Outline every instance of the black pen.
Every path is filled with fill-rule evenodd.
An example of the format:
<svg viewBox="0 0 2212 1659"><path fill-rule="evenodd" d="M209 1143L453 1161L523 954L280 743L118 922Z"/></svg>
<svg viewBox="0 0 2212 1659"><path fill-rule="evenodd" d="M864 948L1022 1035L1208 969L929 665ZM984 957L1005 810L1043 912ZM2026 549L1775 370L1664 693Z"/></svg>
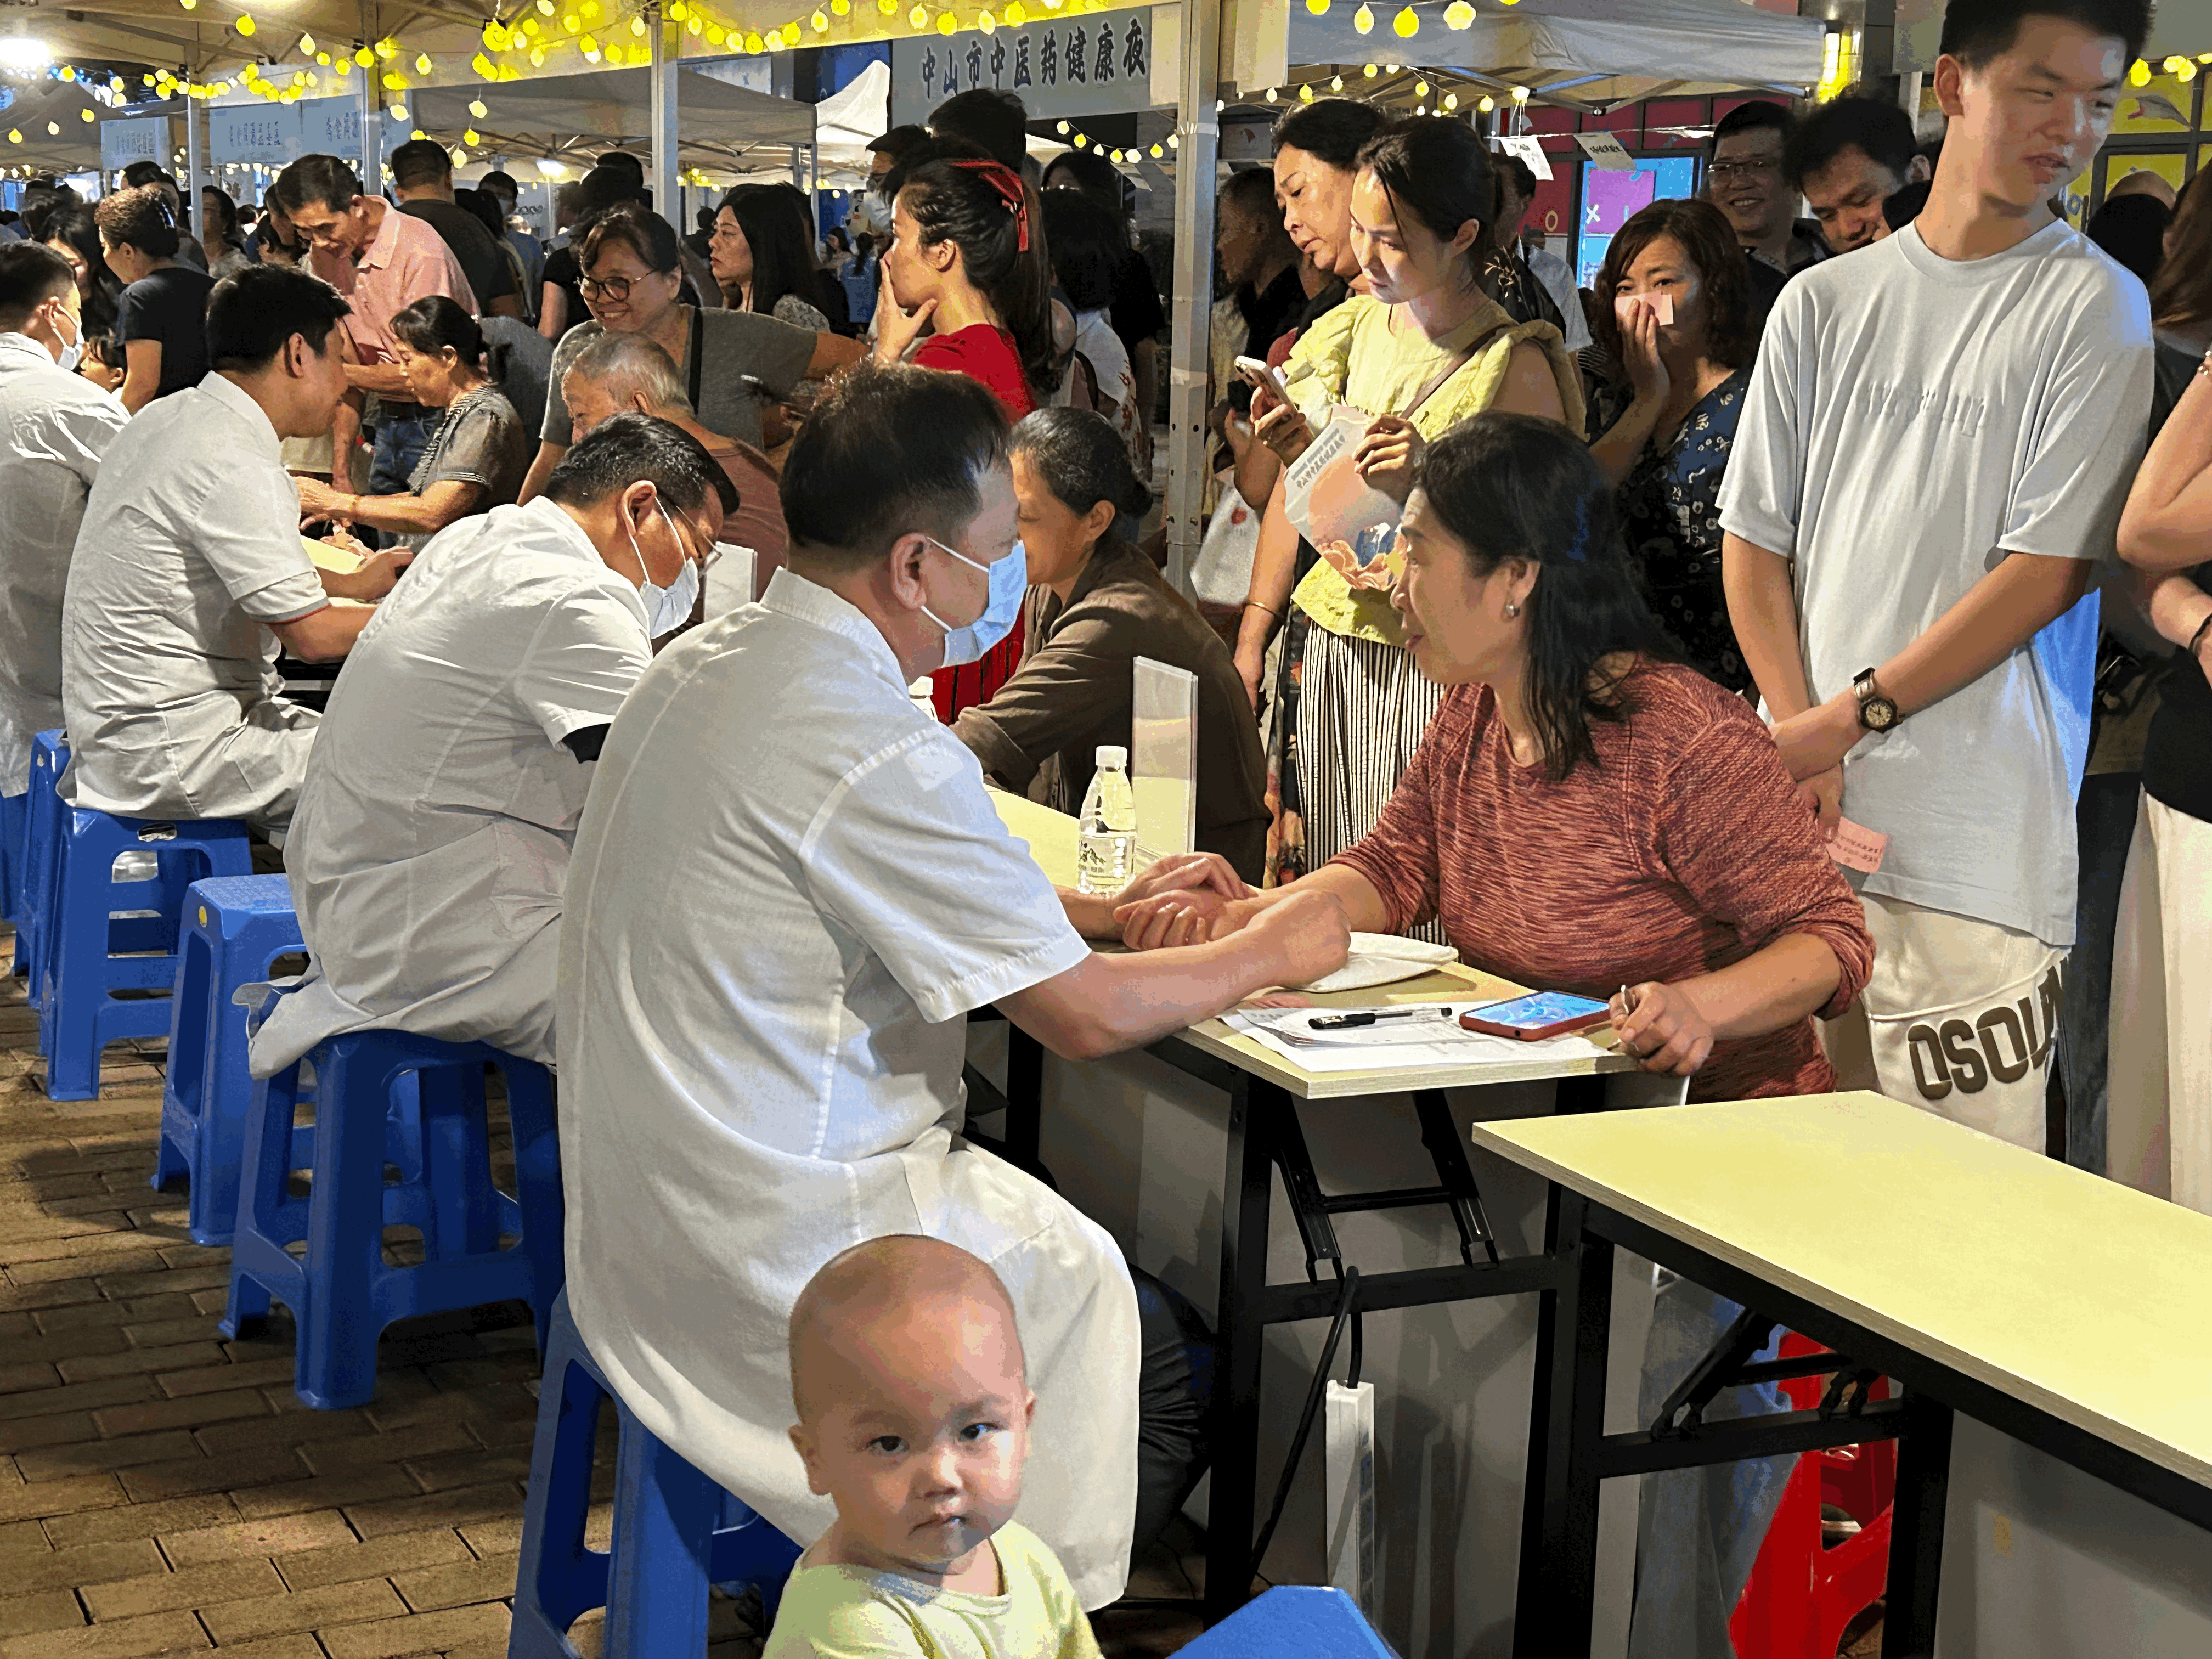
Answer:
<svg viewBox="0 0 2212 1659"><path fill-rule="evenodd" d="M1315 1017L1309 1021L1309 1029L1316 1030L1354 1028L1370 1025L1382 1020L1419 1017L1429 1014L1448 1014L1450 1010L1431 1007L1407 1007L1404 1008L1362 1011L1339 1015Z"/></svg>

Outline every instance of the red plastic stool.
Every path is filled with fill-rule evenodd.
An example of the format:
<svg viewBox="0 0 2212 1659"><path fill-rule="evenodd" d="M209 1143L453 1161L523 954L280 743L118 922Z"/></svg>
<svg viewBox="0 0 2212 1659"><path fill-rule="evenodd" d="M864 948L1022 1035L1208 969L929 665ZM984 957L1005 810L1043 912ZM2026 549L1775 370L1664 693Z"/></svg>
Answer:
<svg viewBox="0 0 2212 1659"><path fill-rule="evenodd" d="M1801 1455L1729 1624L1737 1659L1834 1659L1843 1632L1854 1617L1884 1595L1895 1467L1895 1443L1884 1441ZM1860 1523L1860 1532L1830 1548L1822 1545L1822 1504L1838 1506ZM1778 1385L1796 1410L1817 1407L1825 1388L1823 1378L1786 1379ZM1820 1346L1794 1333L1785 1333L1779 1352L1784 1358L1820 1352ZM1884 1378L1875 1385L1875 1398L1888 1396L1893 1386Z"/></svg>

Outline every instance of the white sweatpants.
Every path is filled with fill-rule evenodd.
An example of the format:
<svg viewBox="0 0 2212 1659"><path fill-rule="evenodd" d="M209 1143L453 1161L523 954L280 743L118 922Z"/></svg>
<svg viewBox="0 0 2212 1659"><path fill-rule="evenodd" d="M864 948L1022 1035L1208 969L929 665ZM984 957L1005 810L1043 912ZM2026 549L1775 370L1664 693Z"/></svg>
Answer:
<svg viewBox="0 0 2212 1659"><path fill-rule="evenodd" d="M2110 1022L2108 1171L2115 1180L2212 1214L2212 824L2166 806L2142 795L2121 896L2114 954Z"/></svg>
<svg viewBox="0 0 2212 1659"><path fill-rule="evenodd" d="M2064 952L2022 932L1877 895L1860 895L1877 953L1867 988L1851 1011L1822 1028L1823 1042L1841 1089L1871 1089L2037 1152L2046 1148L2046 1085L2060 1003Z"/></svg>

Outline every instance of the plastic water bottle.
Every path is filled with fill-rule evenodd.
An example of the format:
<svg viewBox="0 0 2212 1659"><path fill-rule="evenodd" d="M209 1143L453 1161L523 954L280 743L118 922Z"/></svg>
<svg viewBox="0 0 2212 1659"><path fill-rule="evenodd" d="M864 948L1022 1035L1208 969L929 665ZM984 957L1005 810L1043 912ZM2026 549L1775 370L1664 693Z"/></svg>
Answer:
<svg viewBox="0 0 2212 1659"><path fill-rule="evenodd" d="M1079 836L1079 890L1085 894L1113 893L1125 885L1134 872L1136 835L1133 796L1127 769L1127 750L1121 745L1100 745L1096 751L1096 772L1081 808Z"/></svg>

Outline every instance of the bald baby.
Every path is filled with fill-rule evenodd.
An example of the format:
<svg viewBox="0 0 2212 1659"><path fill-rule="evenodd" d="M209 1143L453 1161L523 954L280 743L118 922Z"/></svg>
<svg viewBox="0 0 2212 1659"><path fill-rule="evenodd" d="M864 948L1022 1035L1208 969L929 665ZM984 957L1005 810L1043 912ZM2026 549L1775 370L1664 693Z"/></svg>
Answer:
<svg viewBox="0 0 2212 1659"><path fill-rule="evenodd" d="M995 1595L996 1560L978 1547L1010 1518L1018 1504L1033 1406L1012 1302L993 1269L966 1250L929 1237L891 1235L849 1249L821 1268L797 1299L789 1325L794 1406L799 1420L790 1431L815 1492L834 1498L839 1519L808 1559L866 1566Z"/></svg>

